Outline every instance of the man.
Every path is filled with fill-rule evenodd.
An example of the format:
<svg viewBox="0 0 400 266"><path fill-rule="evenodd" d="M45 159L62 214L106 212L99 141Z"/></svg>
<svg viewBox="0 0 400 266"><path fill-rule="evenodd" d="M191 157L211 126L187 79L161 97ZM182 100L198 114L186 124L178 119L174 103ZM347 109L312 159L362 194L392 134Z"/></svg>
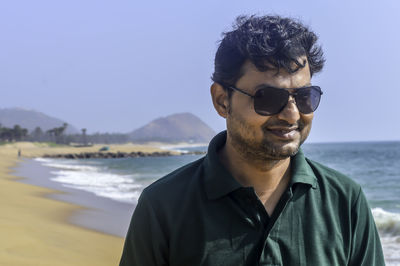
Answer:
<svg viewBox="0 0 400 266"><path fill-rule="evenodd" d="M120 265L138 265L142 266L159 265L182 266L207 265L369 265L384 265L380 240L366 199L359 185L338 172L306 158L299 148L309 134L314 113L318 105L322 92L320 88L311 84L311 77L323 68L324 61L321 49L316 43L317 36L298 21L277 16L252 17L239 17L233 30L224 34L216 55L211 93L214 106L219 115L226 119L227 131L219 134L210 143L208 153L204 158L187 165L158 180L143 191L132 218Z"/></svg>

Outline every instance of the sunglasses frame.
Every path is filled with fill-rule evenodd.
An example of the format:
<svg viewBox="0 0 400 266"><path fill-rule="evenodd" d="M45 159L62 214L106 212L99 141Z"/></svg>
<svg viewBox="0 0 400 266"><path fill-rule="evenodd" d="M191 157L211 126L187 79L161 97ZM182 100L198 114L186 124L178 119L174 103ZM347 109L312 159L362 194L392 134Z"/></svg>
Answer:
<svg viewBox="0 0 400 266"><path fill-rule="evenodd" d="M288 92L288 103L289 101L289 97L292 96L296 100L296 96L300 93L297 91L301 90L308 89L313 89L317 90L320 94L320 98L322 98L321 97L323 93L320 87L318 86L304 86L304 87L288 89L284 88L278 88L270 86L263 87L259 89L255 92L255 95L251 95L251 94L243 90L233 86L228 86L227 88L234 90L235 90L252 98L254 103L254 101L255 97L258 91L264 89L272 88L273 89L284 90L287 94ZM280 113L287 104L287 102L278 112L267 115L262 113L257 112L254 105L253 106L257 114L265 116L269 116L274 115ZM307 113L302 113L304 114L308 114L313 112L318 108L320 101L321 100L319 99L318 103L314 110L314 111ZM297 108L299 108L296 101L295 101ZM295 90L294 92L290 92L289 90Z"/></svg>

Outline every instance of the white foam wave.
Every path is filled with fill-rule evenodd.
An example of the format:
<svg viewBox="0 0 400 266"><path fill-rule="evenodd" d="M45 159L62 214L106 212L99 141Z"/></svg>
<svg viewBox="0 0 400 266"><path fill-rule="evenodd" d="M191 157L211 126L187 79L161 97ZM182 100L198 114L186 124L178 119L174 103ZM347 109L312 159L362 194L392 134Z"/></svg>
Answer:
<svg viewBox="0 0 400 266"><path fill-rule="evenodd" d="M54 161L54 160L47 158L37 157L39 158L35 158L34 160L42 163L45 163Z"/></svg>
<svg viewBox="0 0 400 266"><path fill-rule="evenodd" d="M384 255L385 259L386 265L390 266L400 266L400 251L399 253L400 247L400 241L399 237L393 237L381 236L381 242Z"/></svg>
<svg viewBox="0 0 400 266"><path fill-rule="evenodd" d="M109 173L86 171L73 171L62 170L51 172L56 176L50 180L61 183L65 186L91 192L99 196L110 198L116 200L126 201L132 203L133 200L137 200L138 196L137 191L142 189L142 185L134 183L134 181L130 175L120 175Z"/></svg>
<svg viewBox="0 0 400 266"><path fill-rule="evenodd" d="M374 217L375 222L379 230L382 234L400 237L400 214L398 213L394 213L388 212L384 210L381 208L375 208L371 210Z"/></svg>
<svg viewBox="0 0 400 266"><path fill-rule="evenodd" d="M64 169L80 171L95 171L99 170L96 167L92 166L84 165L80 164L76 164L72 161L73 162L70 161L66 162L61 159L38 158L37 158L35 160L41 163L45 166L51 167L53 168Z"/></svg>
<svg viewBox="0 0 400 266"><path fill-rule="evenodd" d="M188 150L178 149L171 149L173 148L169 149L169 150L182 153L189 153L189 151Z"/></svg>
<svg viewBox="0 0 400 266"><path fill-rule="evenodd" d="M137 202L139 197L141 193L141 190L126 192L121 193L120 191L111 189L97 189L93 187L81 186L63 184L63 186L71 188L78 189L93 193L98 196L129 203L132 203Z"/></svg>
<svg viewBox="0 0 400 266"><path fill-rule="evenodd" d="M180 144L173 145L175 144L173 144L161 146L157 146L161 149L172 151L180 152L183 153L187 153L191 151L184 149L181 148L195 148L208 146L208 143L196 143L192 144L188 143L182 143Z"/></svg>
<svg viewBox="0 0 400 266"><path fill-rule="evenodd" d="M83 165L69 165L65 164L49 163L44 163L43 165L54 168L64 169L68 170L83 171L92 171L94 172L99 170L96 167Z"/></svg>
<svg viewBox="0 0 400 266"><path fill-rule="evenodd" d="M400 264L400 214L386 211L381 208L373 208L372 212L376 224L379 231L382 245L386 263L386 265L399 266Z"/></svg>
<svg viewBox="0 0 400 266"><path fill-rule="evenodd" d="M144 185L135 182L135 178L140 178L140 175L125 175L115 174L107 171L105 167L99 167L91 165L85 165L80 162L60 159L44 158L37 158L36 160L45 166L53 168L51 172L54 176L51 180L60 183L66 187L82 190L93 193L98 196L120 201L132 203L137 202Z"/></svg>

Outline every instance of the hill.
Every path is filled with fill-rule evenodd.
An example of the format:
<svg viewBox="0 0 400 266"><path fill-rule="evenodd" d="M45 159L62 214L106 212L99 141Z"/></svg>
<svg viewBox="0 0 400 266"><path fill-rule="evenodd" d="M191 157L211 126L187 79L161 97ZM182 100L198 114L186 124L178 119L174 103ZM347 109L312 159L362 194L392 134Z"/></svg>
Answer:
<svg viewBox="0 0 400 266"><path fill-rule="evenodd" d="M130 135L130 139L135 142L148 142L153 141L174 143L179 142L202 143L208 143L215 134L215 133L212 129L196 116L190 113L180 113L156 119L142 127L133 131Z"/></svg>
<svg viewBox="0 0 400 266"><path fill-rule="evenodd" d="M49 130L49 129L62 126L66 122L61 120L33 110L28 110L20 108L6 108L4 109L0 109L0 124L5 127L12 127L17 124L24 128L27 128L29 132L33 131L38 125L43 131ZM69 124L65 132L68 134L73 134L80 132L74 127Z"/></svg>

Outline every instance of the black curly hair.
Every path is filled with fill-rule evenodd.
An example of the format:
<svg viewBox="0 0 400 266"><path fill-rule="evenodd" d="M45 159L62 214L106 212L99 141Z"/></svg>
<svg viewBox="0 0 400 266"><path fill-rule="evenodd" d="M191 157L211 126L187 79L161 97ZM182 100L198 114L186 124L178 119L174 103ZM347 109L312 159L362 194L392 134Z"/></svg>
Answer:
<svg viewBox="0 0 400 266"><path fill-rule="evenodd" d="M215 68L212 78L213 81L222 85L225 87L234 85L240 78L243 74L242 67L247 59L254 64L259 71L266 71L271 69L270 64L278 71L282 68L290 73L294 73L300 68L305 67L305 62L299 62L299 57L306 56L309 65L311 76L316 73L322 70L325 61L321 46L316 44L318 37L300 22L290 18L285 18L278 16L259 16L238 16L232 30L224 33L215 57Z"/></svg>

